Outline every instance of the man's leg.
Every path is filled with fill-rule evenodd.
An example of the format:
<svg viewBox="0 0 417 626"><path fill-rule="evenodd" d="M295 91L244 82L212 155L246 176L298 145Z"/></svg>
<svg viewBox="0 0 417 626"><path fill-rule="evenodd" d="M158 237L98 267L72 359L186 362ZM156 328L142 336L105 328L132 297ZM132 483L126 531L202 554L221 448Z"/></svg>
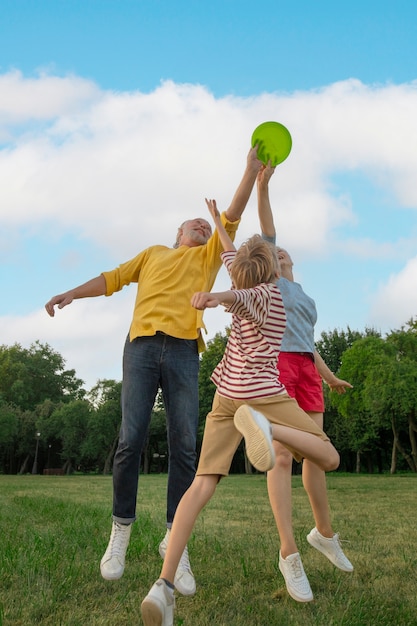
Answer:
<svg viewBox="0 0 417 626"><path fill-rule="evenodd" d="M168 496L167 507L167 524L171 526L175 512L181 498L194 479L196 467L196 445L199 409L198 384L199 360L197 342L167 337L166 344L161 365L161 384L167 416L169 455Z"/></svg>
<svg viewBox="0 0 417 626"><path fill-rule="evenodd" d="M119 437L119 441L113 464L113 524L109 543L100 565L102 575L105 579L112 580L120 578L124 573L125 555L130 538L131 526L136 517L136 505L141 455L146 440L152 410L159 383L159 368L162 340L160 334L153 337L136 338L133 342L126 340L123 362L122 405L122 421Z"/></svg>

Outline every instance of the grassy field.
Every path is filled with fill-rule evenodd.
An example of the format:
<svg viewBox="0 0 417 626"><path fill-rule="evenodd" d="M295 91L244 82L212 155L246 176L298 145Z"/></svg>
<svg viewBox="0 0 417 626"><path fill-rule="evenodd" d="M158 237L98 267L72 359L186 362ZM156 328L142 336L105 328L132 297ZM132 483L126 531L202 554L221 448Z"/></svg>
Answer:
<svg viewBox="0 0 417 626"><path fill-rule="evenodd" d="M306 542L306 535L314 524L300 477L293 477L294 527L303 561L315 598L310 604L298 604L287 595L278 566L279 541L266 494L266 480L263 475L232 476L222 481L213 499L200 516L189 544L191 561L198 588L194 598L177 597L176 626L378 626L416 626L417 620L417 475L365 476L329 474L328 485L334 527L348 542L342 545L356 570L351 574L340 572ZM99 571L99 562L107 544L111 523L112 486L110 476L31 476L0 476L0 623L6 626L25 626L36 624L47 626L124 626L141 623L139 604L159 574L161 563L157 547L165 532L165 499L166 475L141 476L138 520L132 532L124 578L114 582L103 581Z"/></svg>

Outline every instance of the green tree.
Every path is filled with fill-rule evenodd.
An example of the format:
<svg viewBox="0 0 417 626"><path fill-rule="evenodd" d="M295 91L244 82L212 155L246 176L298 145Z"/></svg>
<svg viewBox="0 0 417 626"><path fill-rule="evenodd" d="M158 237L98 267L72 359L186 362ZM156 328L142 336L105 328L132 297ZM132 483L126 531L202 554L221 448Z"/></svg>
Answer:
<svg viewBox="0 0 417 626"><path fill-rule="evenodd" d="M325 402L324 425L324 429L331 439L333 443L338 450L341 457L341 461L340 468L349 471L354 471L356 464L356 452L352 452L349 423L343 416L338 409L337 405L332 400L337 394L331 391L327 385L323 383L323 389ZM358 340L366 336L380 336L378 332L371 328L367 328L364 333L353 330L348 325L347 330L339 330L335 329L328 333L322 331L320 339L316 341L316 348L319 353L327 365L335 374L353 384L351 380L344 375L340 373L344 353ZM347 390L347 394L351 394L351 390Z"/></svg>
<svg viewBox="0 0 417 626"><path fill-rule="evenodd" d="M161 391L159 391L156 398L155 404L152 411L150 424L147 441L146 445L143 452L143 469L144 473L149 473L154 469L159 472L167 471L169 454L168 449L167 433L166 414L166 410L164 405Z"/></svg>
<svg viewBox="0 0 417 626"><path fill-rule="evenodd" d="M90 402L85 400L74 400L71 402L63 404L52 413L51 418L54 425L54 429L50 434L61 441L61 456L64 469L68 473L79 468L83 461L82 448L82 443L87 436L90 414L94 409Z"/></svg>
<svg viewBox="0 0 417 626"><path fill-rule="evenodd" d="M18 426L18 409L7 403L0 401L0 473L10 473L13 466L13 460L14 442L17 434Z"/></svg>
<svg viewBox="0 0 417 626"><path fill-rule="evenodd" d="M120 400L122 383L111 379L105 379L97 382L88 395L90 401L93 407L89 415L87 429L87 435L81 446L81 451L84 465L92 469L98 469L105 474L110 473L114 454L117 446L119 430L121 421L121 405Z"/></svg>
<svg viewBox="0 0 417 626"><path fill-rule="evenodd" d="M403 327L399 330L391 332L386 338L383 352L368 373L364 391L364 398L371 411L378 415L381 425L392 432L391 474L395 472L397 468L398 452L405 461L407 465L413 472L417 472L417 443L416 439L417 427L416 419L417 407L417 330L410 320L407 329Z"/></svg>
<svg viewBox="0 0 417 626"><path fill-rule="evenodd" d="M355 341L349 349L344 352L343 361L338 374L342 378L349 381L354 387L347 393L342 395L332 394L331 402L346 420L349 446L356 454L356 471L360 472L361 458L364 454L370 453L379 441L380 423L378 418L365 401L364 394L365 387L370 371L383 353L384 347L384 341L379 337L372 335Z"/></svg>
<svg viewBox="0 0 417 626"><path fill-rule="evenodd" d="M18 471L20 475L31 471L35 453L36 441L36 434L37 430L36 423L37 417L35 412L28 410L24 411L17 407L17 431L14 446L14 462L12 472ZM43 442L40 441L41 448Z"/></svg>
<svg viewBox="0 0 417 626"><path fill-rule="evenodd" d="M363 334L358 331L352 331L348 325L347 331L335 329L330 332L322 332L319 340L316 341L316 349L332 372L337 373L341 366L343 353L357 340L363 337Z"/></svg>
<svg viewBox="0 0 417 626"><path fill-rule="evenodd" d="M0 394L4 401L19 407L23 410L32 410L45 399L49 399L54 402L67 401L82 397L86 393L82 388L83 381L77 378L74 370L66 370L64 358L48 345L36 341L29 349L23 348L17 343L10 347L4 345L0 346Z"/></svg>
<svg viewBox="0 0 417 626"><path fill-rule="evenodd" d="M214 384L210 379L211 375L223 356L231 328L226 328L224 333L218 332L211 340L207 342L206 350L202 354L200 358L199 383L199 436L201 439L204 428L206 415L211 411L213 397L216 389Z"/></svg>

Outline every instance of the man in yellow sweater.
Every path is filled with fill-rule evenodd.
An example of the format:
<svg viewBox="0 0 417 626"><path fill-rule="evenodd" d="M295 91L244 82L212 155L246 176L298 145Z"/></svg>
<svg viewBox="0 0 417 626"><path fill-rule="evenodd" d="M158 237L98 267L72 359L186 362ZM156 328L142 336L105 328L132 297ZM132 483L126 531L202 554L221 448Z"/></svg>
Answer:
<svg viewBox="0 0 417 626"><path fill-rule="evenodd" d="M101 574L107 580L118 580L123 574L132 525L136 518L136 505L141 455L147 436L153 406L159 387L162 391L167 417L169 460L167 503L166 534L159 547L160 556L164 558L171 526L178 503L194 478L195 470L198 417L198 386L199 352L205 348L201 333L204 326L201 312L191 306L191 296L198 291L210 292L221 264L220 254L222 247L217 231L212 234L210 225L205 219L197 218L183 222L178 231L174 248L158 245L147 248L131 260L73 289L53 297L45 306L49 316L54 316L56 306L61 309L76 299L105 295L109 296L135 281L138 286L132 321L123 354L122 417L118 446L113 462L113 519L110 541L100 564ZM222 215L222 221L230 237L234 238L242 214L250 197L261 163L257 158L257 147L249 151L244 174L228 209ZM176 573L175 584L178 591L185 595L193 595L196 589L186 546Z"/></svg>

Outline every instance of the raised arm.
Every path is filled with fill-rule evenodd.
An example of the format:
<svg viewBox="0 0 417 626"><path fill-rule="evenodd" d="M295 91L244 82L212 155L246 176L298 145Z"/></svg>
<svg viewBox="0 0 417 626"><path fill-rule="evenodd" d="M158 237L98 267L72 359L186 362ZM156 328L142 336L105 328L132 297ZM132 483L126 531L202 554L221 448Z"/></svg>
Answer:
<svg viewBox="0 0 417 626"><path fill-rule="evenodd" d="M262 233L268 237L275 237L276 233L272 211L269 196L269 181L275 170L268 162L268 165L262 167L257 176L257 187L258 211L260 226Z"/></svg>
<svg viewBox="0 0 417 626"><path fill-rule="evenodd" d="M235 247L233 243L225 229L222 223L220 218L220 214L217 208L216 201L206 198L205 200L219 235L220 240L223 247L224 251L235 251Z"/></svg>
<svg viewBox="0 0 417 626"><path fill-rule="evenodd" d="M64 293L55 296L45 305L45 309L52 318L55 314L55 309L53 308L57 305L60 310L71 303L75 299L79 299L87 297L93 297L105 295L106 291L106 282L103 275L100 275L75 288Z"/></svg>
<svg viewBox="0 0 417 626"><path fill-rule="evenodd" d="M230 205L226 211L226 216L229 222L238 221L241 217L251 194L256 180L257 175L262 165L261 161L257 157L257 145L248 152L246 168L242 179L234 195Z"/></svg>
<svg viewBox="0 0 417 626"><path fill-rule="evenodd" d="M236 296L234 291L229 290L224 292L196 292L192 297L191 301L191 305L195 308L201 310L208 308L214 308L220 305L227 307L231 306L235 302Z"/></svg>

